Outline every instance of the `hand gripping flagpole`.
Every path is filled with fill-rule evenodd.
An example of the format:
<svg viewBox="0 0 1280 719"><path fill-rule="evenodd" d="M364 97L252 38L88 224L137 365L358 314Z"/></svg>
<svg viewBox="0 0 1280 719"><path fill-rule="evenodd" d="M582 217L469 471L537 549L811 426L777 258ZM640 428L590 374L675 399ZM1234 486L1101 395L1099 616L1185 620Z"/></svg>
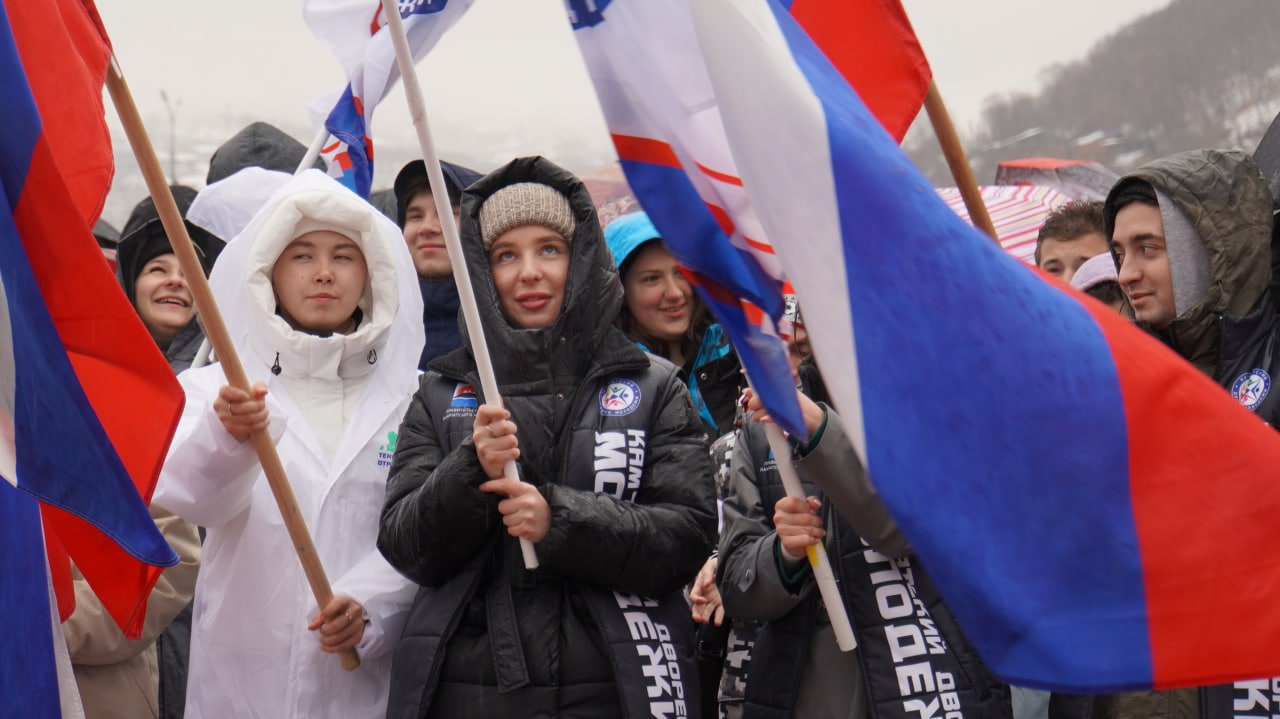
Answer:
<svg viewBox="0 0 1280 719"><path fill-rule="evenodd" d="M846 652L854 650L857 644L824 544L820 543L806 547L806 555L810 564L840 650ZM806 497L803 486L791 460L792 452L781 428L775 422L764 422L764 429L787 496L802 499Z"/></svg>
<svg viewBox="0 0 1280 719"><path fill-rule="evenodd" d="M407 100L445 240L464 316L486 403L501 405L501 398L478 309L442 171L431 134L422 93L399 11L395 0L381 0L384 13L393 42ZM539 565L533 543L523 537L519 539L526 569L536 569ZM516 464L513 459L504 465L504 478L520 480Z"/></svg>
<svg viewBox="0 0 1280 719"><path fill-rule="evenodd" d="M251 393L249 380L235 350L177 206L165 180L164 174L117 61L113 55L108 71L106 83L167 235L193 296L200 318L230 385ZM252 442L318 605L322 610L333 598L331 586L321 563L273 442L266 429L251 433ZM354 648L339 653L342 665L348 672L359 667L360 661Z"/></svg>

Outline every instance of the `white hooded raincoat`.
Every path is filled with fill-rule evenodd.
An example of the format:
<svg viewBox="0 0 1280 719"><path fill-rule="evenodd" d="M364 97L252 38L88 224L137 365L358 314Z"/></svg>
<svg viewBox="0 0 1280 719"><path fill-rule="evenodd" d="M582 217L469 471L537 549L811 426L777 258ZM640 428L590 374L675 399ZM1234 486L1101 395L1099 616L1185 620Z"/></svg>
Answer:
<svg viewBox="0 0 1280 719"><path fill-rule="evenodd" d="M317 634L306 627L318 609L251 443L237 441L224 431L212 403L225 379L217 364L180 375L188 400L153 500L208 530L195 602L187 712L190 719L321 717L384 717L392 653L416 588L387 564L375 547L387 473L395 447L398 426L417 385L417 362L424 342L421 300L412 261L398 229L385 217L318 171L309 171L289 181L224 250L211 277L212 288L251 381L265 381L272 436L335 594L349 594L365 607L370 619L358 648L363 665L354 672L344 672L336 655L320 652ZM364 316L354 333L323 338L295 331L276 313L270 270L304 215L358 229L370 277L360 306Z"/></svg>

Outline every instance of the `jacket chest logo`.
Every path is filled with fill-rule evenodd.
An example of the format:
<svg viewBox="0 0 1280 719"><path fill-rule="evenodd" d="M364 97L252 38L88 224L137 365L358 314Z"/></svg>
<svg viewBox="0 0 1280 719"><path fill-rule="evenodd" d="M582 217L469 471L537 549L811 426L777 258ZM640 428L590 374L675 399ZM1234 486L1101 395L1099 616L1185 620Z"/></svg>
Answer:
<svg viewBox="0 0 1280 719"><path fill-rule="evenodd" d="M623 416L631 414L639 407L641 399L641 392L639 386L634 382L624 379L616 379L611 381L602 388L599 396L600 412L606 416Z"/></svg>
<svg viewBox="0 0 1280 719"><path fill-rule="evenodd" d="M472 385L468 383L457 383L448 408L443 415L443 419L447 420L459 417L469 418L475 416L478 406L478 401L476 393Z"/></svg>
<svg viewBox="0 0 1280 719"><path fill-rule="evenodd" d="M1238 377L1231 387L1231 394L1244 408L1255 411L1269 393L1270 385L1270 377L1266 371L1256 368Z"/></svg>

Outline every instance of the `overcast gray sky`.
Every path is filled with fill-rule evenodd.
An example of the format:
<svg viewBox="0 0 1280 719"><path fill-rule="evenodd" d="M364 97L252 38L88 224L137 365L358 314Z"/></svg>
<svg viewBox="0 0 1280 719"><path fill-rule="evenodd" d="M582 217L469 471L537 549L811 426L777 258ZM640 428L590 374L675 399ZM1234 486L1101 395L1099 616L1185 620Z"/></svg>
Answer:
<svg viewBox="0 0 1280 719"><path fill-rule="evenodd" d="M310 127L307 106L312 99L345 83L338 61L311 35L301 18L302 0L98 0L97 4L135 96L157 144L167 138L167 118L162 89L176 107L178 138L200 126L251 116L273 122L300 135ZM440 153L477 159L492 167L517 154L571 152L574 156L609 161L613 153L586 73L565 19L562 0L477 0L473 8L418 67ZM1069 5L1022 0L904 0L932 66L939 86L961 131L977 122L985 97L1034 88L1044 68L1082 57L1094 43L1127 21L1167 5L1170 0L1073 0ZM412 133L399 87L375 112L373 139L411 143ZM388 162L378 165L375 186L388 185L395 168Z"/></svg>

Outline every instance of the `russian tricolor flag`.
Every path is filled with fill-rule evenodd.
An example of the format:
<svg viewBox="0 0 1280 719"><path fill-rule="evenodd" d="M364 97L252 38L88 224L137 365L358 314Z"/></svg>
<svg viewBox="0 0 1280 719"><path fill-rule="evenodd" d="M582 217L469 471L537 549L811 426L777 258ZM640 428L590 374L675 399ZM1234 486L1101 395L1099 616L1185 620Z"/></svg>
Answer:
<svg viewBox="0 0 1280 719"><path fill-rule="evenodd" d="M155 527L145 505L181 410L183 395L168 366L117 285L89 231L102 206L111 172L111 152L103 119L101 89L109 53L92 7L75 0L28 2L4 1L0 7L0 91L5 99L5 130L0 136L0 421L0 509L6 550L0 554L0 612L8 627L0 660L0 695L12 716L58 716L57 678L54 673L52 627L41 522L63 617L73 611L68 554L128 636L139 635L147 597L161 569L178 561Z"/></svg>
<svg viewBox="0 0 1280 719"><path fill-rule="evenodd" d="M692 4L698 38L739 177L788 277L794 283L824 375L877 487L984 659L1007 681L1046 688L1090 692L1200 685L1280 673L1280 437L1208 378L1112 311L1029 270L955 217L783 6L775 0L701 0Z"/></svg>
<svg viewBox="0 0 1280 719"><path fill-rule="evenodd" d="M1280 439L1215 384L1119 316L1034 274L959 220L918 172L796 21L802 0L788 8L775 0L722 0L566 3L630 181L681 262L738 256L715 277L786 276L795 285L826 380L879 489L989 665L1010 682L1084 692L1205 684L1280 673L1280 611L1277 607L1280 489L1272 477L1280 459ZM750 368L752 346L736 345ZM751 242L767 236L774 254ZM759 261L755 269L735 262L748 256Z"/></svg>
<svg viewBox="0 0 1280 719"><path fill-rule="evenodd" d="M330 166L329 174L363 198L368 198L373 176L373 144L370 134L373 110L392 89L400 74L380 0L304 0L303 16L315 35L336 54L350 80L325 120L325 127L335 140L321 152ZM473 0L401 0L397 3L414 60L420 60L469 8Z"/></svg>
<svg viewBox="0 0 1280 719"><path fill-rule="evenodd" d="M756 390L770 401L775 415L788 430L804 435L785 349L773 325L783 314L782 271L740 179L721 125L712 85L698 51L688 2L684 0L613 0L609 2L566 1L569 18L595 88L627 180L672 253L729 334Z"/></svg>

